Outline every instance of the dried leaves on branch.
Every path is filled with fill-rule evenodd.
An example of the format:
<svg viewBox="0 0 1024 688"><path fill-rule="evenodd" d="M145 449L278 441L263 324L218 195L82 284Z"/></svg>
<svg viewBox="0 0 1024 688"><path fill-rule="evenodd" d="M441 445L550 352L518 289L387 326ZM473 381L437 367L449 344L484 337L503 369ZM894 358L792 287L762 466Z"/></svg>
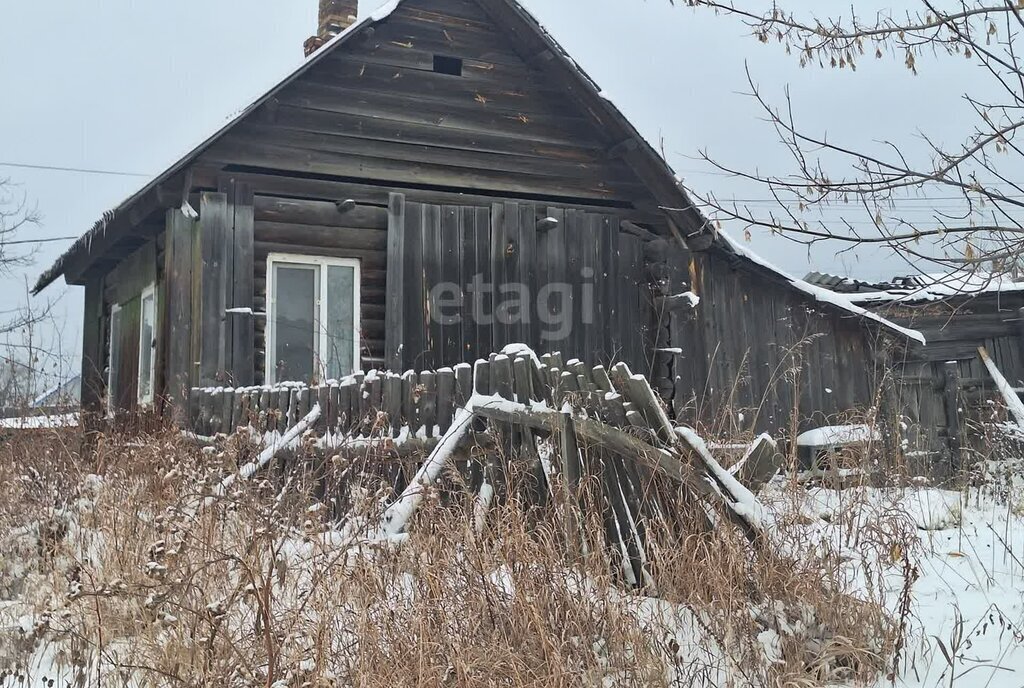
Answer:
<svg viewBox="0 0 1024 688"><path fill-rule="evenodd" d="M1018 39L1024 27L1024 2L964 1L941 6L922 0L918 10L901 15L868 10L866 3L856 3L845 15L823 16L807 10L789 11L783 4L760 14L743 4L710 0L686 0L689 6L709 9L741 20L760 43L777 43L803 66L855 71L866 60L893 60L915 74L930 64L936 72L948 67L942 61L966 58L981 69L967 81L943 85L960 93L974 118L964 118L962 134L951 144L942 143L924 131L893 132L904 139L861 143L853 127L834 136L812 130L801 122L798 112L816 107L810 103L794 103L787 88L780 106L763 94L748 71L752 97L777 133L793 164L787 174L766 174L747 163L732 166L703 153L710 165L760 187L774 202L767 211L698 192L693 193L717 220L737 222L746 229L767 229L807 245L827 240L848 247L867 244L888 246L912 262L920 258L954 270L982 270L995 276L1019 272L1024 239L1022 220L1024 154L1015 138L1024 124L1024 76ZM943 198L924 221L901 210L900 200ZM911 138L924 140L924 149L905 144Z"/></svg>

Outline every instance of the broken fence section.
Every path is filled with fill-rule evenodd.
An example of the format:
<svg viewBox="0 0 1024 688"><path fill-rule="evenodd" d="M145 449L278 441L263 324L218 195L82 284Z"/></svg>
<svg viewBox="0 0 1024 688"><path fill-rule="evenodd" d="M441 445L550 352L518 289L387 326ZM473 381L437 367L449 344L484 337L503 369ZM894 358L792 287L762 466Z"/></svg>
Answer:
<svg viewBox="0 0 1024 688"><path fill-rule="evenodd" d="M193 389L189 415L195 434L212 435L245 428L271 434L270 447L253 466L265 464L284 443L272 438L310 430L328 447L386 444L388 451L415 446L413 471L395 487L397 492L380 521L379 532L386 537L402 533L423 499L425 487L438 481L444 468L467 463L466 449L476 445L475 479L464 484L475 497L477 526L483 528L491 502L508 493L513 463L536 476L527 499L539 504L561 504L568 538L582 542L581 519L591 505L604 524L604 540L625 580L638 587L649 584L647 527L654 521L678 518L680 500L703 505L697 512L706 529L713 527L710 508L726 517L762 552L760 508L744 479L755 489L778 468L774 441L763 435L732 473L721 467L692 429L675 427L645 376L632 374L627 364L589 367L576 360L564 362L558 353L538 357L526 347L515 345L476 363L415 374L367 373L317 387L297 385L235 389Z"/></svg>
<svg viewBox="0 0 1024 688"><path fill-rule="evenodd" d="M590 367L575 359L564 362L559 352L538 357L526 347L511 346L485 360L432 371L396 373L372 371L316 386L294 383L249 387L192 388L189 396L188 428L197 435L231 434L241 427L250 427L260 432L285 432L305 416L315 403L320 405L321 415L312 429L324 435L337 435L346 439L379 438L389 431L393 438L404 432L424 439L441 437L449 429L456 413L474 394L520 401L544 402L558 408L569 396L620 425L657 423L663 436L672 429L669 421L645 378L633 375L626 364L618 363L609 370L602 366Z"/></svg>

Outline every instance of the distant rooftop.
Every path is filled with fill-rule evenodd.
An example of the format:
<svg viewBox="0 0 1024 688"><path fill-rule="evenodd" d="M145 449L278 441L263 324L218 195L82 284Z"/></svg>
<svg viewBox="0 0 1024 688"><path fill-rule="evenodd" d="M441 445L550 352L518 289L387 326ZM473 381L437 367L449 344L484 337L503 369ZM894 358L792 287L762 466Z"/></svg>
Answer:
<svg viewBox="0 0 1024 688"><path fill-rule="evenodd" d="M850 300L856 303L867 305L875 303L936 301L958 296L973 296L992 293L1011 293L1024 291L1024 277L1007 274L997 274L977 270L898 276L886 282L868 282L846 277L817 272L811 272L804 278L806 282L838 293L850 295Z"/></svg>

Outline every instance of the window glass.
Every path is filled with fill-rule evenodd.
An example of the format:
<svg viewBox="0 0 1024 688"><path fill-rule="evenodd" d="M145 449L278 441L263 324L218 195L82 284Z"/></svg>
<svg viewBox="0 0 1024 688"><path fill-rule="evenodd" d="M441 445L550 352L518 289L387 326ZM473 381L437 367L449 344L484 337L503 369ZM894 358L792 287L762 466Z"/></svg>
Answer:
<svg viewBox="0 0 1024 688"><path fill-rule="evenodd" d="M326 378L331 379L338 379L353 372L354 364L356 331L354 310L355 306L355 269L350 266L340 266L332 265L327 267L326 298L326 350L323 357L326 364Z"/></svg>
<svg viewBox="0 0 1024 688"><path fill-rule="evenodd" d="M317 302L318 272L315 266L304 266L278 263L274 268L274 346L273 357L276 381L300 381L312 379L316 340L319 332L316 314Z"/></svg>
<svg viewBox="0 0 1024 688"><path fill-rule="evenodd" d="M138 396L140 402L145 403L153 402L153 387L155 333L155 292L151 288L143 292L141 303L139 361L139 373Z"/></svg>

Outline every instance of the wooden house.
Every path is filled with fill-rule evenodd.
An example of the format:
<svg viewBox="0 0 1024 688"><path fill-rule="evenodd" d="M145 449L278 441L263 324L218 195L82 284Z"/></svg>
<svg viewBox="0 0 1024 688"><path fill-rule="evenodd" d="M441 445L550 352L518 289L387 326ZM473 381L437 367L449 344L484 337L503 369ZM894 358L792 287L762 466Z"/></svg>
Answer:
<svg viewBox="0 0 1024 688"><path fill-rule="evenodd" d="M1011 275L991 274L981 271L955 271L950 273L924 274L897 277L885 282L869 282L812 272L805 280L839 293L854 303L894 322L920 332L927 341L926 347L917 344L905 348L899 361L901 406L910 423L927 431L932 436L921 441L925 445L957 444L964 433L958 426L992 419L992 401L1000 396L990 373L979 355L979 348L984 348L1000 372L1018 393L1024 392L1024 284Z"/></svg>
<svg viewBox="0 0 1024 688"><path fill-rule="evenodd" d="M678 413L716 417L726 405L760 410L734 421L760 430L787 427L794 414L811 418L872 404L874 376L887 365L882 351L917 334L782 273L714 231L690 201L666 163L547 32L514 0L396 0L355 23L355 0L321 0L321 31L307 43L308 60L249 107L104 217L38 279L37 292L61 277L86 289L81 392L85 408L131 410L183 401L190 386L324 380L358 369L427 369L472 360L513 341L594 363L621 359L648 376Z"/></svg>

